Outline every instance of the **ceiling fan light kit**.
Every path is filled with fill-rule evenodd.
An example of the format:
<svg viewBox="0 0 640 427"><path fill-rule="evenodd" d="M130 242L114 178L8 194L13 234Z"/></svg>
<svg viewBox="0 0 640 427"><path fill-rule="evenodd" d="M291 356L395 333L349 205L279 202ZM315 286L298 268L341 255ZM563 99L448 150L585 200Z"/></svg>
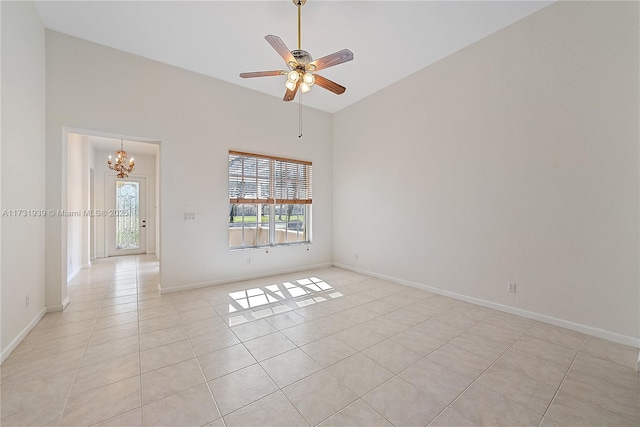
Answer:
<svg viewBox="0 0 640 427"><path fill-rule="evenodd" d="M316 60L306 51L301 49L301 8L307 0L292 0L298 11L298 48L291 51L279 37L274 35L268 35L264 38L284 60L290 70L265 71L241 73L240 77L247 78L287 75L287 79L284 83L286 90L283 100L288 102L294 99L299 89L301 93L307 93L316 85L339 95L345 92L346 88L314 72L353 60L353 53L346 48ZM300 96L300 128L299 137L301 137L302 106Z"/></svg>

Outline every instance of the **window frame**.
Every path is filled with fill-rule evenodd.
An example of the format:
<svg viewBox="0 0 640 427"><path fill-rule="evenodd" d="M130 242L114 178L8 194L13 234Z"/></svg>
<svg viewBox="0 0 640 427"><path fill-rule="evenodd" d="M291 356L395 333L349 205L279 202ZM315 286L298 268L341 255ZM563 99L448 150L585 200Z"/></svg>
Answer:
<svg viewBox="0 0 640 427"><path fill-rule="evenodd" d="M311 224L312 201L312 162L276 156L229 150L228 165L229 212L228 229L228 250L257 249L267 247L312 244ZM255 217L255 222L248 222L244 220L248 205L250 210L255 210L255 215L249 215L250 218ZM232 240L237 241L237 235L233 240L231 236L232 230L241 228L239 243L232 245ZM233 226L237 208L241 209L241 221L239 226ZM291 230L291 213L295 210L300 211L295 216L295 226ZM287 221L282 221L282 210L285 205L288 212ZM246 237L246 231L253 229L254 237ZM292 231L295 231L295 240L289 240ZM264 236L264 228L268 229L268 235ZM240 166L231 164L240 160ZM284 223L284 234L280 231ZM254 164L246 165L247 160ZM303 239L299 240L302 232ZM301 214L304 219L300 221ZM248 194L244 193L249 188ZM269 224L265 228L263 224ZM266 215L267 221L263 220Z"/></svg>

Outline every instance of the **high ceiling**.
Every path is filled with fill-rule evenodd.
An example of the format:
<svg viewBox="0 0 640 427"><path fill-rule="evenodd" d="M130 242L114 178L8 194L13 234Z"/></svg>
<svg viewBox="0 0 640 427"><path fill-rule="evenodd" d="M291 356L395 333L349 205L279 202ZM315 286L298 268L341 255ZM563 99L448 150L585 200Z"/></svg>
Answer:
<svg viewBox="0 0 640 427"><path fill-rule="evenodd" d="M136 141L125 139L123 142L125 151L131 156L134 155L140 156L140 155L152 157L157 156L159 149L159 145L152 143ZM120 149L121 140L116 138L91 135L86 135L88 138L88 142L96 151L104 151L112 153Z"/></svg>
<svg viewBox="0 0 640 427"><path fill-rule="evenodd" d="M267 34L279 35L291 50L297 47L297 11L291 0L265 1L223 1L36 1L36 7L47 28L179 67L282 98L285 92L283 76L246 79L237 76L240 72L284 69L285 63L264 39ZM324 70L320 74L347 87L347 92L339 96L317 87L304 97L304 104L328 112L335 112L549 5L551 1L356 1L309 0L302 8L302 47L316 59L347 47L355 54L353 61Z"/></svg>

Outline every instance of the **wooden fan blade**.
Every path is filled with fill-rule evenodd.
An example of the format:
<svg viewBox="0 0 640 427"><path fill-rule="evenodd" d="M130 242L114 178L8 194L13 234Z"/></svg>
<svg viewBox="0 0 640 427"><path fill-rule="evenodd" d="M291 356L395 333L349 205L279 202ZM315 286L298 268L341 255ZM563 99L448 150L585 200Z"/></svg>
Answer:
<svg viewBox="0 0 640 427"><path fill-rule="evenodd" d="M315 73L315 85L319 86L332 92L338 95L342 94L346 91L345 87L334 82Z"/></svg>
<svg viewBox="0 0 640 427"><path fill-rule="evenodd" d="M277 52L285 61L288 65L290 61L296 62L292 54L288 48L282 40L278 36L272 35L268 35L264 37L267 41Z"/></svg>
<svg viewBox="0 0 640 427"><path fill-rule="evenodd" d="M349 49L344 49L321 58L314 61L309 64L311 66L315 66L315 70L321 70L333 66L346 62L353 60L353 54Z"/></svg>
<svg viewBox="0 0 640 427"><path fill-rule="evenodd" d="M300 81L299 79L296 83L296 85L293 90L290 90L287 88L285 95L283 99L285 101L291 101L294 99L298 89L300 85Z"/></svg>
<svg viewBox="0 0 640 427"><path fill-rule="evenodd" d="M277 76L287 74L287 72L285 71L260 71L258 72L252 72L240 73L240 77L245 78L263 77L270 76Z"/></svg>

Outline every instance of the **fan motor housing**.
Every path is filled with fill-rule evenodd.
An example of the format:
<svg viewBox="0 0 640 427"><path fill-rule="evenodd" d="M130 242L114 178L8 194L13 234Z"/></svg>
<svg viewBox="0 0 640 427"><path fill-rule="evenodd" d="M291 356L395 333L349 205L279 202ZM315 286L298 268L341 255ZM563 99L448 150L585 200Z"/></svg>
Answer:
<svg viewBox="0 0 640 427"><path fill-rule="evenodd" d="M313 60L311 56L307 51L299 49L298 49L291 51L292 54L297 63L303 66L307 66Z"/></svg>

